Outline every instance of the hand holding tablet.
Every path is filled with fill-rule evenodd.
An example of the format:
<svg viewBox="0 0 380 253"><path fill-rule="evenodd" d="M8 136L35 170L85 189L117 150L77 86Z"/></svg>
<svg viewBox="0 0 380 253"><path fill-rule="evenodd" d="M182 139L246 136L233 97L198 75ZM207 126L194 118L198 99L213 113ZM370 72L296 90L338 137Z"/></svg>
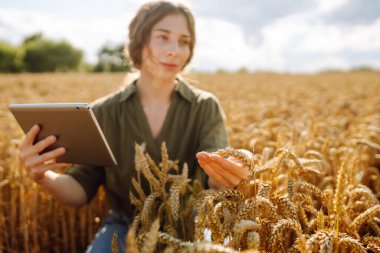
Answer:
<svg viewBox="0 0 380 253"><path fill-rule="evenodd" d="M46 138L35 143L36 137L40 130L40 128L38 125L34 125L26 134L24 139L19 147L21 160L23 161L29 175L33 180L37 182L44 177L45 172L49 170L59 169L69 167L70 164L64 163L57 163L57 159L61 156L66 153L65 148L61 147L54 149L54 150L42 153L45 149L51 145L56 142L57 138L53 135Z"/></svg>
<svg viewBox="0 0 380 253"><path fill-rule="evenodd" d="M13 104L9 105L9 109L13 114L24 132L34 137L34 146L44 147L40 152L50 156L57 157L57 162L62 163L72 163L101 166L113 166L117 164L115 159L92 111L87 103L70 103L50 104ZM31 129L34 125L38 125L41 130L35 129L36 133ZM39 159L44 159L42 154ZM56 149L62 147L65 149Z"/></svg>

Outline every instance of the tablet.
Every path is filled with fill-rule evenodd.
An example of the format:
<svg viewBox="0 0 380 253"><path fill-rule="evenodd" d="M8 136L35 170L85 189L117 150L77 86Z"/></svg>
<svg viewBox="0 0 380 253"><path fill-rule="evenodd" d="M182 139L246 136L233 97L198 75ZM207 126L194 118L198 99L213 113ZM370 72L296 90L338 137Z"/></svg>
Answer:
<svg viewBox="0 0 380 253"><path fill-rule="evenodd" d="M52 150L59 147L65 147L67 152L56 160L59 162L63 162L88 165L105 166L113 166L117 164L111 150L91 108L87 103L48 103L44 104L10 104L8 107L25 133L29 131L33 125L38 124L41 128L36 138L36 142L53 134L57 137L57 141L42 152L44 152Z"/></svg>

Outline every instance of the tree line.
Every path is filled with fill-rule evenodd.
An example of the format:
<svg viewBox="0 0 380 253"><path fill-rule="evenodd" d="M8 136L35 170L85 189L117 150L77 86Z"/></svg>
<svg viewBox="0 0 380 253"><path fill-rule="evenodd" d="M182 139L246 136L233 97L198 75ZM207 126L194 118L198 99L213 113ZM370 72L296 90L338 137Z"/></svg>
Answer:
<svg viewBox="0 0 380 253"><path fill-rule="evenodd" d="M42 33L35 33L24 38L20 45L16 46L4 41L0 41L0 72L10 73L31 72L65 72L74 71L97 72L107 72L130 71L132 67L131 61L123 55L124 44L118 44L114 45L108 44L104 44L98 52L98 60L96 64L92 65L84 61L82 50L76 48L67 41L54 41L43 36Z"/></svg>

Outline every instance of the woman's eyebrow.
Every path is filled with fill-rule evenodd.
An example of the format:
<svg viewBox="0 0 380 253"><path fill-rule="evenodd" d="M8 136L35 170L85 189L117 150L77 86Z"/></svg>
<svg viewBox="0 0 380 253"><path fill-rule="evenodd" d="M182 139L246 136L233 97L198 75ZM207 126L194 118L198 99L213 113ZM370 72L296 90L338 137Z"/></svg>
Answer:
<svg viewBox="0 0 380 253"><path fill-rule="evenodd" d="M166 29L162 28L157 28L152 31L158 31L166 33L170 33L170 31Z"/></svg>
<svg viewBox="0 0 380 253"><path fill-rule="evenodd" d="M161 32L168 33L168 34L172 32L171 31L163 28L157 28L152 31L157 31ZM181 34L181 37L188 38L192 37L191 36L187 34Z"/></svg>

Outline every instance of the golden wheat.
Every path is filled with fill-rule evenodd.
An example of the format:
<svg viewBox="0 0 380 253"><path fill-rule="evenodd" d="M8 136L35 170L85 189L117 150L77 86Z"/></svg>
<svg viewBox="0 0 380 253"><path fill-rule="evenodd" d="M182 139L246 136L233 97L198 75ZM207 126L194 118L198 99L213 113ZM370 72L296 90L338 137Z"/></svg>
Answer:
<svg viewBox="0 0 380 253"><path fill-rule="evenodd" d="M379 233L380 215L378 210L380 195L380 116L380 97L376 95L380 89L380 72L329 73L313 75L286 75L262 73L250 74L220 74L216 75L192 74L191 77L201 81L196 86L213 92L220 100L226 113L231 149L221 155L238 156L249 169L249 178L232 190L219 192L202 190L198 181L189 182L187 169L179 166L180 162L171 160L163 143L161 164L156 164L141 145L136 161L138 176L132 182L131 200L138 212L130 227L127 239L127 252L178 252L182 250L186 252L253 251L270 252L274 250L293 252L337 252L366 251L379 252ZM117 88L124 78L123 74L107 75L50 74L38 75L21 74L17 75L1 75L0 84L0 251L7 252L81 252L91 240L107 209L104 192L100 191L93 203L80 211L60 206L29 180L19 159L18 146L23 135L6 107L8 103L47 102L66 102L91 101ZM148 178L151 192L143 192L139 185L142 177ZM148 238L152 243L148 246L143 243ZM152 226L158 217L161 223Z"/></svg>

